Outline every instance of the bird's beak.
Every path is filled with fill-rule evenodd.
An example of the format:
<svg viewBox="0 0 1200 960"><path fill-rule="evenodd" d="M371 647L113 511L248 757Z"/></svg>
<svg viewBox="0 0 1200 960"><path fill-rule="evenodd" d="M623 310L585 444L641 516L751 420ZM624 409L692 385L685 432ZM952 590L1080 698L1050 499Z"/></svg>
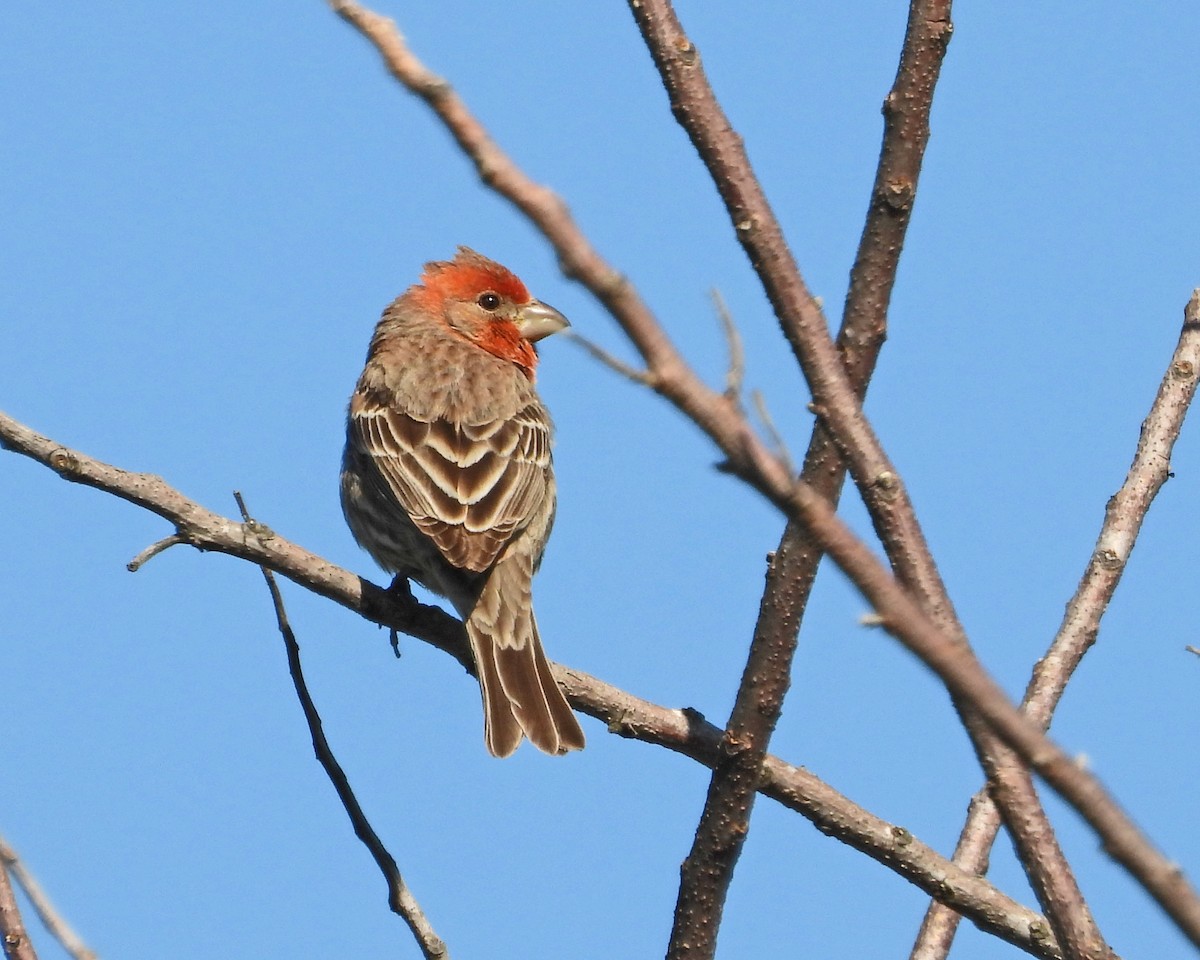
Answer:
<svg viewBox="0 0 1200 960"><path fill-rule="evenodd" d="M530 342L535 342L569 327L569 322L561 313L552 307L534 299L519 310L516 324L521 335Z"/></svg>

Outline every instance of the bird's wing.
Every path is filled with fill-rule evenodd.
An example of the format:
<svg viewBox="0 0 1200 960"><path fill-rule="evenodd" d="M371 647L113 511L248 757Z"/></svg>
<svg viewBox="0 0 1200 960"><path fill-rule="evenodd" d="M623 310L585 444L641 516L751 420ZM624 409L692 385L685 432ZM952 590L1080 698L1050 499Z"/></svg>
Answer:
<svg viewBox="0 0 1200 960"><path fill-rule="evenodd" d="M445 559L455 567L481 573L490 568L511 538L528 524L548 495L550 480L550 425L541 404L531 403L511 418L478 424L462 424L439 418L426 422L391 407L372 404L360 406L351 418L353 435L415 525L432 539Z"/></svg>

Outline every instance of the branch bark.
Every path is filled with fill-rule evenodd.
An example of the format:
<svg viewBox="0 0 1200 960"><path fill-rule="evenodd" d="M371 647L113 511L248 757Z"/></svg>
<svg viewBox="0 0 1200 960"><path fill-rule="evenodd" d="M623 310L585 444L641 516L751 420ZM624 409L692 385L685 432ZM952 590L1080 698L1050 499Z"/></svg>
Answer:
<svg viewBox="0 0 1200 960"><path fill-rule="evenodd" d="M1143 423L1131 466L1123 485L1108 502L1100 532L1076 592L1067 606L1061 626L1045 656L1036 664L1021 706L1043 729L1048 728L1055 709L1071 677L1097 637L1102 618L1124 572L1149 508L1170 474L1170 456L1197 388L1197 372L1200 368L1200 288L1186 306L1180 336L1149 413ZM973 799L954 854L954 861L966 870L981 875L987 871L990 852L1000 825L1000 815L984 787ZM952 910L934 901L927 912L911 952L911 960L943 960L948 955L960 917Z"/></svg>
<svg viewBox="0 0 1200 960"><path fill-rule="evenodd" d="M621 325L646 362L653 387L688 416L724 451L730 469L782 510L788 518L805 524L816 540L875 607L881 624L936 673L954 697L970 703L988 725L1089 822L1109 851L1155 898L1195 944L1200 945L1200 899L1174 863L1157 851L1091 774L1076 767L1068 756L1023 716L982 668L969 649L934 623L835 514L828 502L805 485L795 482L779 459L767 450L728 398L707 388L686 364L630 284L594 251L559 198L527 177L494 143L452 90L411 54L393 23L349 0L329 0L331 7L375 46L389 71L402 84L426 101L447 127L490 187L513 203L552 242L566 274L578 280L600 300ZM870 473L864 498L876 485L885 500L897 481L894 473ZM845 379L834 353L835 377Z"/></svg>
<svg viewBox="0 0 1200 960"><path fill-rule="evenodd" d="M96 488L156 514L171 524L183 542L199 549L226 554L262 566L383 626L395 628L425 641L454 656L469 671L473 669L461 623L443 611L414 601L401 603L396 595L291 543L261 524L241 523L209 511L153 475L125 471L65 447L0 413L0 445L55 470L64 479ZM1000 893L985 880L960 870L904 829L870 814L807 771L769 755L764 761L759 791L809 819L819 830L848 843L966 915L982 928L1034 955L1057 960L1062 955L1045 919ZM611 733L672 749L711 768L718 762L721 731L692 711L670 709L652 704L591 676L560 665L552 667L574 707L602 721Z"/></svg>
<svg viewBox="0 0 1200 960"><path fill-rule="evenodd" d="M5 863L0 863L0 945L7 960L37 960L37 955L27 935L9 876L9 872Z"/></svg>
<svg viewBox="0 0 1200 960"><path fill-rule="evenodd" d="M278 585L271 570L260 564L272 603L278 629L284 641L289 672L308 727L315 756L332 784L358 838L367 849L386 881L390 909L406 923L426 960L449 960L450 956L447 946L434 930L431 923L405 881L394 858L371 825L325 735L322 722L308 687L302 668L299 643L291 626ZM270 533L269 529L251 518L240 493L234 492L245 528L259 538Z"/></svg>
<svg viewBox="0 0 1200 960"><path fill-rule="evenodd" d="M1155 849L1091 774L1080 769L1015 708L966 647L932 621L834 512L827 500L789 474L784 463L765 448L732 401L705 386L683 359L630 283L594 250L556 194L530 180L490 137L445 81L435 76L409 51L394 23L349 0L329 0L331 7L376 47L389 71L405 87L428 103L477 167L484 182L519 209L556 249L565 275L577 280L606 307L647 362L647 382L703 430L726 455L728 468L773 503L790 519L802 524L877 610L880 623L940 677L953 696L971 703L985 721L1096 830L1108 850L1142 884L1195 943L1200 946L1200 899L1175 865ZM885 504L899 487L896 474L885 471L870 476L862 495Z"/></svg>
<svg viewBox="0 0 1200 960"><path fill-rule="evenodd" d="M799 630L823 552L801 525L789 522L770 563L752 643L722 744L722 759L715 767L692 847L682 869L668 958L709 958L715 955L717 935L732 876L748 833L757 780L788 688ZM886 334L887 314L929 134L929 117L933 94L951 32L949 0L912 3L895 83L884 102L884 135L867 217L851 277L836 348L858 401L863 400ZM836 506L845 480L845 468L833 443L818 422L811 437L801 478Z"/></svg>
<svg viewBox="0 0 1200 960"><path fill-rule="evenodd" d="M546 232L555 242L568 272L588 277L589 285L619 317L646 361L656 389L694 419L725 452L734 470L785 512L789 519L805 524L817 541L856 583L879 613L881 622L938 673L955 697L968 701L981 717L1089 820L1116 857L1142 881L1195 942L1200 943L1200 902L1175 868L1152 848L1092 776L1074 767L1069 758L1013 707L968 650L928 615L835 515L829 503L804 484L796 484L780 460L767 451L736 409L704 385L686 365L627 283L595 256L586 244L571 246L580 238L560 200L520 175L514 180L511 166L499 172L481 165L481 175L501 193L533 189L522 195L534 217L544 215ZM359 599L366 610L387 610L392 607L376 586L359 582ZM217 517L227 528L229 552L249 551L248 538L241 526ZM71 479L84 480L71 453L56 446L57 468ZM317 577L319 590L333 596L337 574L332 567ZM435 109L450 103L432 87L427 92ZM195 545L207 547L197 526L184 531ZM896 475L870 474L873 481L885 489ZM840 412L854 424L855 403ZM340 11L358 7L352 3L333 3ZM565 246L583 259L564 256ZM425 613L409 611L418 621ZM404 611L391 610L402 621ZM838 365L832 383L842 374ZM447 113L447 125L456 121Z"/></svg>
<svg viewBox="0 0 1200 960"><path fill-rule="evenodd" d="M74 960L97 960L96 954L88 948L53 905L45 893L10 845L0 836L0 870L7 869L10 876L23 891L45 928Z"/></svg>
<svg viewBox="0 0 1200 960"><path fill-rule="evenodd" d="M900 581L911 589L930 618L960 645L967 642L901 480L862 411L860 396L844 371L820 307L808 291L779 224L753 170L741 138L736 134L708 82L696 47L687 36L669 0L630 0L630 7L669 96L672 112L691 140L724 203L735 232L773 306L782 331L808 383L820 417L825 421L868 507L877 534ZM969 701L954 699L1021 854L1021 861L1067 955L1074 960L1105 955L1106 948L1035 791L1030 773L975 713ZM705 947L687 955L708 958L716 947L710 936L716 924L705 922L702 931L680 930L678 910L675 944L699 942Z"/></svg>

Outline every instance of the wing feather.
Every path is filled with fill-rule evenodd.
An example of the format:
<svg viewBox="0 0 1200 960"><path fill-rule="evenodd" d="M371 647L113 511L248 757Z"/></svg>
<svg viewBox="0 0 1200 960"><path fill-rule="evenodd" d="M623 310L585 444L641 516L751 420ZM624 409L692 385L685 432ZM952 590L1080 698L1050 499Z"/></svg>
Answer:
<svg viewBox="0 0 1200 960"><path fill-rule="evenodd" d="M449 564L475 572L483 572L493 566L503 547L533 519L550 490L550 424L543 408L534 401L509 419L462 425L445 419L425 421L394 408L373 404L358 404L351 417L353 437L418 528L432 539Z"/></svg>

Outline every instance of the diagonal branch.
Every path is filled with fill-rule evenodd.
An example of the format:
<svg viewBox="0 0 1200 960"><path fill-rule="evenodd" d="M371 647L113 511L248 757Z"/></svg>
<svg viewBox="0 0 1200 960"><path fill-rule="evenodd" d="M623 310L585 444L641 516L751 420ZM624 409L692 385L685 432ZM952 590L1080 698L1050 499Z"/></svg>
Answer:
<svg viewBox="0 0 1200 960"><path fill-rule="evenodd" d="M745 379L745 350L742 338L732 314L719 290L713 287L710 293L726 341L728 356L728 366L725 379L725 396L732 401L738 401L741 396Z"/></svg>
<svg viewBox="0 0 1200 960"><path fill-rule="evenodd" d="M715 767L693 846L684 863L668 957L713 957L721 915L736 863L748 833L756 783L788 687L800 627L823 552L801 525L789 523L771 560L753 639L722 745L722 761ZM861 402L885 337L888 308L929 133L929 116L933 93L951 31L948 0L913 3L896 78L884 104L884 136L870 204L851 279L837 346L851 384ZM846 473L836 449L818 423L813 432L801 477L834 504L839 500Z"/></svg>
<svg viewBox="0 0 1200 960"><path fill-rule="evenodd" d="M1090 773L1077 768L1068 756L1018 711L969 650L933 621L834 512L828 501L790 476L778 458L768 452L740 414L719 394L705 386L685 363L628 284L592 251L557 198L522 175L509 160L503 177L490 170L481 170L491 187L514 199L553 242L566 271L586 284L618 318L656 377L656 388L710 436L727 457L730 469L774 503L788 518L803 523L878 612L881 623L937 674L954 696L970 702L987 723L1093 826L1108 849L1153 895L1196 943L1200 943L1200 900L1176 867L1152 846ZM372 14L362 32L379 45L390 70L395 68L385 43L398 35L390 21ZM392 610L400 620L404 613L389 603L378 588L360 581L355 594L374 620L380 610ZM71 479L90 483L86 470L78 471L71 453L54 444L45 456L55 459L56 469ZM326 565L313 588L334 597L337 573ZM228 552L244 556L249 550L243 536L227 530ZM362 8L346 0L329 0L350 22ZM267 562L280 573L279 561L273 554ZM413 613L418 621L427 616L423 609ZM140 492L128 498L138 502Z"/></svg>
<svg viewBox="0 0 1200 960"><path fill-rule="evenodd" d="M789 523L778 547L768 562L766 583L747 660L733 708L723 737L691 849L681 867L681 879L667 955L668 960L700 960L713 957L729 886L748 833L751 814L771 736L780 717L784 698L789 686L799 627L821 552L812 549L801 526Z"/></svg>
<svg viewBox="0 0 1200 960"><path fill-rule="evenodd" d="M456 657L468 670L472 667L461 623L439 609L413 601L400 603L396 595L332 564L281 537L216 514L178 492L156 476L125 471L62 446L0 413L0 445L53 469L63 477L121 498L168 520L185 543L203 550L227 554L269 569L377 623L409 633ZM986 881L961 870L902 829L868 813L806 771L768 755L764 763L758 790L809 819L817 828L848 843L973 919L982 928L1036 956L1057 959L1062 956L1045 920L1000 893ZM611 733L668 748L710 767L717 763L722 732L693 713L654 705L586 674L556 665L553 669L574 707L603 721Z"/></svg>
<svg viewBox="0 0 1200 960"><path fill-rule="evenodd" d="M97 960L95 953L89 949L57 910L41 887L17 855L15 850L0 836L0 870L7 869L11 877L22 890L45 928L74 960Z"/></svg>
<svg viewBox="0 0 1200 960"><path fill-rule="evenodd" d="M617 374L634 383L653 388L653 377L649 372L638 369L622 360L598 344L571 328L567 328L559 333L562 337L577 344L591 357Z"/></svg>
<svg viewBox="0 0 1200 960"><path fill-rule="evenodd" d="M426 960L449 960L449 952L405 882L395 860L371 825L325 735L321 718L316 708L303 673L298 642L287 615L280 590L272 572L266 565L260 565L272 602L278 628L285 645L289 672L308 727L315 756L332 784L358 838L365 846L383 875L387 884L389 907L407 924ZM273 538L273 532L250 517L241 493L234 491L247 535L257 538Z"/></svg>
<svg viewBox="0 0 1200 960"><path fill-rule="evenodd" d="M1046 728L1070 678L1097 637L1101 619L1121 579L1148 510L1169 475L1171 454L1196 391L1200 357L1200 290L1195 291L1187 305L1179 340L1142 428L1131 467L1122 486L1108 502L1099 536L1079 585L1066 610L1062 624L1046 654L1036 665L1023 700L1023 708L1041 727ZM990 850L999 828L999 815L985 789L974 797L954 854L955 862L972 873L986 873ZM948 954L959 919L956 913L935 902L929 908L911 954L912 960L941 960Z"/></svg>
<svg viewBox="0 0 1200 960"><path fill-rule="evenodd" d="M6 960L37 960L37 956L25 930L9 875L8 865L0 861L0 947Z"/></svg>
<svg viewBox="0 0 1200 960"><path fill-rule="evenodd" d="M816 496L806 485L796 484L788 516L806 524L816 540L873 605L882 625L937 674L956 702L966 703L1008 746L1082 816L1097 833L1110 856L1127 869L1196 945L1200 946L1200 899L1177 864L1159 852L1090 772L1081 768L1010 702L996 682L984 670L968 646L951 638L892 577L870 550L834 514L828 502Z"/></svg>
<svg viewBox="0 0 1200 960"><path fill-rule="evenodd" d="M879 622L940 677L954 696L967 700L1010 746L1088 820L1117 858L1161 901L1172 901L1171 916L1190 917L1186 924L1200 944L1200 901L1167 859L1156 852L1093 776L1077 768L1068 756L1024 719L961 641L932 621L834 512L828 501L790 475L781 459L766 449L734 404L705 385L685 362L630 283L594 250L557 196L528 177L496 144L445 81L432 74L410 51L391 20L367 10L353 0L328 0L332 8L375 46L388 70L401 84L428 103L494 191L514 204L552 244L567 275L579 281L608 309L645 360L654 387L711 438L727 458L726 467L767 498L789 518L803 524L878 611ZM900 495L898 476L887 470L873 475L864 493L880 510Z"/></svg>
<svg viewBox="0 0 1200 960"><path fill-rule="evenodd" d="M752 169L741 138L736 134L707 81L697 50L684 31L669 0L630 0L630 7L668 93L674 115L691 140L723 200L737 237L756 271L812 393L814 404L838 444L872 517L873 524L899 579L914 591L926 612L959 644L967 642L901 481L864 415L858 394L843 368L820 307L807 288L768 201ZM1106 949L1034 789L1031 774L974 712L970 701L954 700L1009 825L1029 878L1069 957L1099 956ZM938 23L938 36L945 38L945 23Z"/></svg>

